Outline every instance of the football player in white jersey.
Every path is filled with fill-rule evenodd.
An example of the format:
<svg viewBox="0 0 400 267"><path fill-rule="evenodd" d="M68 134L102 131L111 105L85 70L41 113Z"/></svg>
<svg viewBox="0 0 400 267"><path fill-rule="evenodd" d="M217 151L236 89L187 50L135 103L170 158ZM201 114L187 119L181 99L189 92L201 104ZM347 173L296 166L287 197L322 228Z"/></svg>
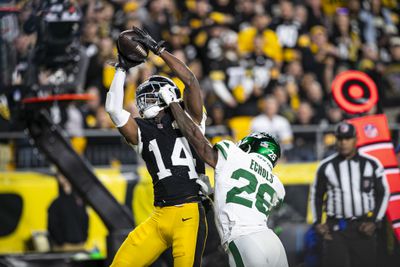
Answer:
<svg viewBox="0 0 400 267"><path fill-rule="evenodd" d="M227 140L223 140L212 147L199 128L187 115L178 103L179 101L172 87L166 85L160 89L161 96L171 110L180 130L195 149L200 158L215 169L215 182L214 207L217 225L223 246L228 250L230 266L249 266L253 267L262 266L288 266L285 250L280 240L273 231L268 228L267 221L272 208L276 207L283 201L285 194L284 186L272 171L280 156L280 147L275 138L266 133L253 133L245 137L237 144Z"/></svg>

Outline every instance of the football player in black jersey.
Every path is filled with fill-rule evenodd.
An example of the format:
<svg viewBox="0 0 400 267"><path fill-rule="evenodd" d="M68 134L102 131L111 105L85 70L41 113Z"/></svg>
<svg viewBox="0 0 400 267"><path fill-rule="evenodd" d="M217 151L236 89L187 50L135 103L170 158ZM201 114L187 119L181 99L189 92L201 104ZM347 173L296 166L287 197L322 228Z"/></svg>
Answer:
<svg viewBox="0 0 400 267"><path fill-rule="evenodd" d="M200 186L196 182L200 174L204 174L205 166L179 130L170 111L162 100L158 93L161 87L169 83L180 96L178 88L171 80L165 77L154 75L137 87L136 98L137 104L141 117L133 118L128 111L123 110L124 83L127 70L139 64L124 58L119 52L119 62L116 67L116 72L106 100L106 109L118 129L130 144L134 145L138 153L142 155L153 181L155 209L150 218L135 228L128 236L118 251L111 266L115 267L136 266L148 266L160 256L167 248L172 247L174 262L174 266L200 266L207 234L207 226L204 209L201 203L199 194ZM137 28L133 28L138 37L134 41L139 41L155 54L161 57L166 63L185 84L185 89L183 95L183 106L194 122L204 130L205 124L201 91L198 80L186 65L164 49L163 42L156 42L149 34Z"/></svg>

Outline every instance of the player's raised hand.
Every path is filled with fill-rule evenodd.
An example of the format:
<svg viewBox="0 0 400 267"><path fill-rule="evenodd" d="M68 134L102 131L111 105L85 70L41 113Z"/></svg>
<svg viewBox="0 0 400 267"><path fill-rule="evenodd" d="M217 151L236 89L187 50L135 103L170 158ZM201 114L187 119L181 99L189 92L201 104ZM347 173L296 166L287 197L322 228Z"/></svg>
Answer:
<svg viewBox="0 0 400 267"><path fill-rule="evenodd" d="M144 59L143 61L131 61L127 59L123 56L122 55L118 55L118 63L114 65L117 68L121 68L125 70L125 71L129 71L129 69L141 64L144 63Z"/></svg>
<svg viewBox="0 0 400 267"><path fill-rule="evenodd" d="M159 55L165 48L164 44L165 42L166 41L161 41L157 42L144 30L141 29L134 26L133 26L132 30L137 34L137 37L134 38L134 40L140 42L153 52L154 54Z"/></svg>
<svg viewBox="0 0 400 267"><path fill-rule="evenodd" d="M171 103L175 102L179 102L181 101L177 96L175 91L175 87L170 85L171 84L167 84L160 88L159 93L161 95L161 99L167 104L168 107Z"/></svg>

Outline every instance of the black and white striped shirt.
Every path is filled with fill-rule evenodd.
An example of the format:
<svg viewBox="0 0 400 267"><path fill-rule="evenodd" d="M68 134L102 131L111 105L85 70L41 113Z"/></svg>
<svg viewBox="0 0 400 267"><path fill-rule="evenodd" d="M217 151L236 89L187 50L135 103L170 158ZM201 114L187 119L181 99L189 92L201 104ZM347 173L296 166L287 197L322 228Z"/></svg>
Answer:
<svg viewBox="0 0 400 267"><path fill-rule="evenodd" d="M379 161L375 158L358 151L355 156L350 159L346 159L337 153L323 160L319 165L314 183L311 188L310 197L314 223L321 223L323 208L329 217L352 219L367 216L369 212L372 212L372 218L376 220L381 220L385 213L388 203L389 193L389 189L383 167ZM324 198L325 193L328 195Z"/></svg>

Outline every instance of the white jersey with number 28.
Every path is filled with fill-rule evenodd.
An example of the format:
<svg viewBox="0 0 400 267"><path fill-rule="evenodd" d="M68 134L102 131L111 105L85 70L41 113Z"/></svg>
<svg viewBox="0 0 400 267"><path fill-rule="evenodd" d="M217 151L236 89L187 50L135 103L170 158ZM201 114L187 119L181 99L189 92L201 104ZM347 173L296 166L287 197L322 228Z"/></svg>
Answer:
<svg viewBox="0 0 400 267"><path fill-rule="evenodd" d="M215 171L215 186L214 205L217 227L223 244L229 243L235 238L252 233L268 229L267 222L271 209L283 201L285 194L284 186L276 176L272 174L270 165L265 157L255 153L246 153L230 141L224 140L215 145L218 151L218 159Z"/></svg>

